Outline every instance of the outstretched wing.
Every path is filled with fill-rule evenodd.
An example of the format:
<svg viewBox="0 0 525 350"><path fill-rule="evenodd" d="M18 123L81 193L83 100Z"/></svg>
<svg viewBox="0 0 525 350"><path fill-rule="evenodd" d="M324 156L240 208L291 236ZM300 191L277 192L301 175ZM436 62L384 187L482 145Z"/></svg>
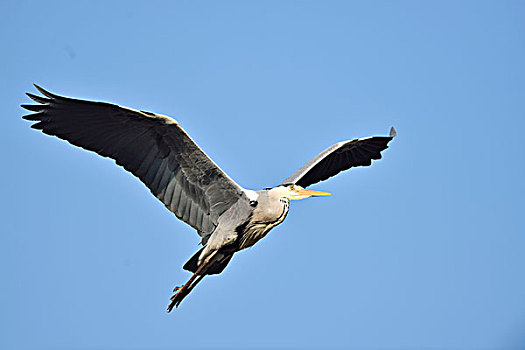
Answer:
<svg viewBox="0 0 525 350"><path fill-rule="evenodd" d="M243 196L243 189L225 174L196 144L174 119L154 113L139 111L107 103L78 100L55 95L35 85L45 97L38 96L28 93L29 97L39 104L21 106L35 113L22 117L31 121L38 121L31 127L50 135L56 136L72 144L97 153L102 156L111 158L140 179L165 206L179 218L196 229L202 237L212 232L217 224L218 217Z"/></svg>
<svg viewBox="0 0 525 350"><path fill-rule="evenodd" d="M311 160L293 174L283 181L282 184L296 184L305 188L313 184L327 179L337 174L342 171L359 166L367 166L371 165L371 161L382 158L380 152L388 148L388 143L397 135L395 130L392 126L389 137L370 137L340 142L326 149Z"/></svg>

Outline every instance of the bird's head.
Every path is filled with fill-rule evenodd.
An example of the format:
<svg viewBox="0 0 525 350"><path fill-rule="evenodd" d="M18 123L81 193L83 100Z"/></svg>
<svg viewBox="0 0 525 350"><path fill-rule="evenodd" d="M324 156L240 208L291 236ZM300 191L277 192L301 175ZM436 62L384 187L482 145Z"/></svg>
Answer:
<svg viewBox="0 0 525 350"><path fill-rule="evenodd" d="M286 185L282 185L278 187L274 188L274 190L278 190L280 198L285 198L291 200L297 200L307 198L314 196L314 197L319 196L327 196L332 194L330 193L324 192L305 189L299 185L291 184Z"/></svg>

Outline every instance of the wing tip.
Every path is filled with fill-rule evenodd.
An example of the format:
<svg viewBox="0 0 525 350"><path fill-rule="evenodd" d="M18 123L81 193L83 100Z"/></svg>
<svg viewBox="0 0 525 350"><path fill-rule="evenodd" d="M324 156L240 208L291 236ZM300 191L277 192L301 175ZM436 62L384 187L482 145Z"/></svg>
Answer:
<svg viewBox="0 0 525 350"><path fill-rule="evenodd" d="M397 132L395 128L394 127L393 125L390 130L389 136L393 138L397 136Z"/></svg>
<svg viewBox="0 0 525 350"><path fill-rule="evenodd" d="M60 96L52 93L46 90L37 84L35 83L33 83L34 86L40 93L48 98L53 99L62 99L64 98Z"/></svg>
<svg viewBox="0 0 525 350"><path fill-rule="evenodd" d="M37 84L35 83L33 83L33 85L38 91L42 93L47 92L47 91Z"/></svg>
<svg viewBox="0 0 525 350"><path fill-rule="evenodd" d="M26 94L29 98L38 103L43 104L48 104L52 101L51 100L45 97L35 95L31 93L27 92Z"/></svg>
<svg viewBox="0 0 525 350"><path fill-rule="evenodd" d="M45 110L48 106L44 104L40 104L36 105L32 104L22 104L19 106L27 110L35 112L39 112Z"/></svg>

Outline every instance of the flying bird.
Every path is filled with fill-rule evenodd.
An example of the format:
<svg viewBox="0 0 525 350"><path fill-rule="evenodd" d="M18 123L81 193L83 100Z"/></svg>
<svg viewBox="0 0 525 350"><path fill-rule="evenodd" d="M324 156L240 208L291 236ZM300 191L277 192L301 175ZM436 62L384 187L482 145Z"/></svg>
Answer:
<svg viewBox="0 0 525 350"><path fill-rule="evenodd" d="M254 191L241 187L213 162L174 119L160 114L137 110L109 103L89 101L58 96L34 84L42 96L26 93L36 104L22 104L23 108L35 112L22 117L27 120L36 122L31 127L85 149L115 160L117 164L138 177L163 204L180 219L195 229L201 238L202 247L186 263L183 268L193 273L187 283L174 289L168 312L178 305L206 275L221 274L236 252L254 245L272 229L284 221L289 209L289 201L313 197L331 195L325 192L310 190L306 187L329 178L344 170L354 167L371 165L372 160L381 159L381 153L396 135L395 128L391 128L389 136L377 136L338 142L320 153L276 187Z"/></svg>

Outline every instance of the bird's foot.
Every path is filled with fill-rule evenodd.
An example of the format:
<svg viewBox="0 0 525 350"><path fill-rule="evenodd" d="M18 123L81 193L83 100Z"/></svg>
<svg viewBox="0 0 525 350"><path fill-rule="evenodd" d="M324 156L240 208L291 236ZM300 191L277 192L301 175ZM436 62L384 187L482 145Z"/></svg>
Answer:
<svg viewBox="0 0 525 350"><path fill-rule="evenodd" d="M181 287L175 287L174 292L176 292L170 299L171 301L167 309L168 313L169 312L175 307L179 307L178 306L184 298L189 292L189 290L183 286Z"/></svg>
<svg viewBox="0 0 525 350"><path fill-rule="evenodd" d="M177 292L183 288L183 286L176 286L173 290L173 292Z"/></svg>

